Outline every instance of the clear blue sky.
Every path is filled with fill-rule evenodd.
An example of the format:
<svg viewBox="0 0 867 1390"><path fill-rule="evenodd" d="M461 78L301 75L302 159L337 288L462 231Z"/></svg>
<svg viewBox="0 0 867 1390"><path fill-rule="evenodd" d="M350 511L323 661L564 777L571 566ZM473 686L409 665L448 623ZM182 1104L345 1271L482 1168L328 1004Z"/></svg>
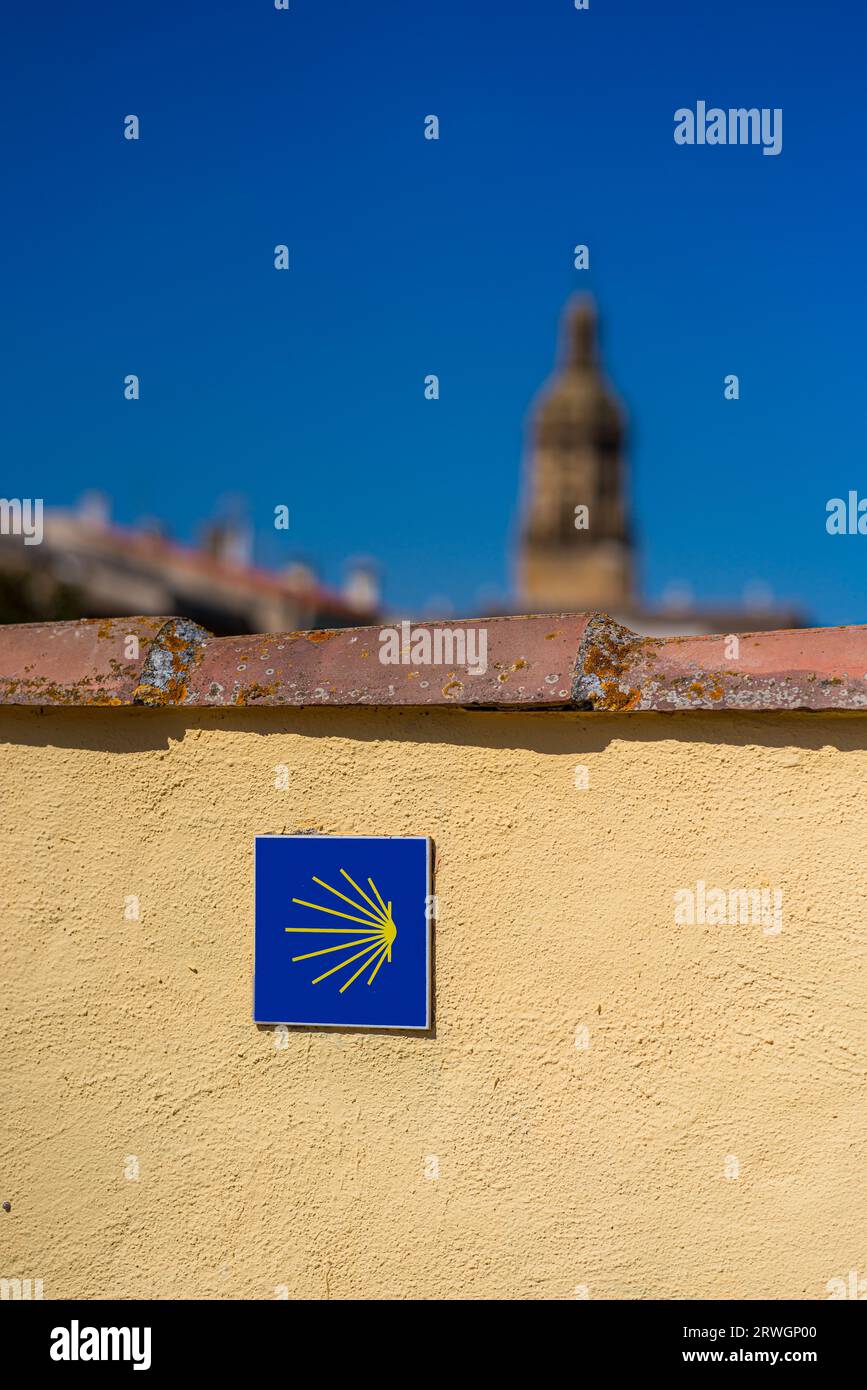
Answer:
<svg viewBox="0 0 867 1390"><path fill-rule="evenodd" d="M67 3L8 6L3 23L4 207L4 495L44 496L47 505L69 505L89 487L110 493L120 522L156 514L187 539L227 494L245 494L264 561L309 557L335 583L346 555L370 551L382 559L389 602L418 608L435 592L469 613L483 588L507 589L527 405L551 369L560 307L574 289L592 289L603 311L606 364L633 418L632 470L646 593L686 580L704 601L738 598L747 582L764 579L778 597L801 600L817 622L866 621L867 537L828 537L825 500L867 486L865 423L865 17L853 0L654 3L650 0L596 0L582 13L569 0L293 1L287 14L267 0ZM784 108L783 153L771 159L755 148L676 147L672 113L696 103ZM591 274L574 271L570 249L579 241L591 245ZM442 122L440 142L423 140L423 118L434 112ZM277 503L291 508L288 536L269 525ZM143 399L124 402L123 377L139 373ZM291 271L273 270L273 246L290 245ZM723 376L740 375L741 400L723 400ZM123 116L140 116L141 140L123 140ZM440 375L441 400L423 399L425 374Z"/></svg>

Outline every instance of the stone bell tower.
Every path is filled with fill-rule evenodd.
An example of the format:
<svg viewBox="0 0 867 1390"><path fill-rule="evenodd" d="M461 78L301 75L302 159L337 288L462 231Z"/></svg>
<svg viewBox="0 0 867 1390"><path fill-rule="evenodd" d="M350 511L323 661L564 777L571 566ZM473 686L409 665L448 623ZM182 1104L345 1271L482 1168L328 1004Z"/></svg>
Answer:
<svg viewBox="0 0 867 1390"><path fill-rule="evenodd" d="M580 298L567 308L564 324L564 348L560 369L541 394L532 414L527 496L522 519L518 572L520 598L525 611L585 610L622 611L633 603L633 555L625 492L624 438L625 430L623 409L605 381L598 362L596 311L590 298ZM576 508L587 508L586 529L576 529Z"/></svg>

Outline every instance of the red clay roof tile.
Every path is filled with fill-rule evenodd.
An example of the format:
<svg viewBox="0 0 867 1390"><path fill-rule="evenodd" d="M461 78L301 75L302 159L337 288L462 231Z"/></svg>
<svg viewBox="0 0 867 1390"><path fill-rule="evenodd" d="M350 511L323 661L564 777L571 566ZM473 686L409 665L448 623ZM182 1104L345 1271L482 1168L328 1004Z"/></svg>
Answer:
<svg viewBox="0 0 867 1390"><path fill-rule="evenodd" d="M538 615L216 638L185 618L131 618L0 627L0 703L39 705L129 705L215 707L332 705L453 706L482 709L565 709L610 712L717 710L867 710L867 630L866 626L791 630L722 636L652 638L639 636L601 614Z"/></svg>

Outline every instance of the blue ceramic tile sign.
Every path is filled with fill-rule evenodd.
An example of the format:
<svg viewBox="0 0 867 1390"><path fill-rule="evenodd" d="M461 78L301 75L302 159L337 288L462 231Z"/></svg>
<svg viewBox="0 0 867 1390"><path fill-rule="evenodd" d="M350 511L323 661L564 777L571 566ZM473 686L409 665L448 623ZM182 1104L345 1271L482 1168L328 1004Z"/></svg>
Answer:
<svg viewBox="0 0 867 1390"><path fill-rule="evenodd" d="M430 1025L430 961L431 841L426 837L394 837L278 835L255 837L255 927L254 1022L378 1028L427 1029Z"/></svg>

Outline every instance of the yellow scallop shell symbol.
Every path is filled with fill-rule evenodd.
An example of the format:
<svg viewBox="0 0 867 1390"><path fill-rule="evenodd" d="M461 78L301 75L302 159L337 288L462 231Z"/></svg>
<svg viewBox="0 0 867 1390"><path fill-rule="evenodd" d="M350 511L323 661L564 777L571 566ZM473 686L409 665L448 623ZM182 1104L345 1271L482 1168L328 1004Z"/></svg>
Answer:
<svg viewBox="0 0 867 1390"><path fill-rule="evenodd" d="M345 895L315 876L311 880L357 910L358 915L296 898L292 902L304 907L359 923L366 929L362 934L355 928L325 927L286 927L288 933L316 934L325 933L336 936L353 936L353 940L341 941L334 945L292 957L293 962L306 960L336 952L344 952L361 945L361 950L341 961L310 982L316 984L359 960L362 964L340 988L341 995L368 966L374 966L366 984L371 985L383 961L391 962L393 944L397 934L397 928L392 916L392 902L385 903L372 879L366 879L377 901L372 900L342 867L340 872L367 906Z"/></svg>

